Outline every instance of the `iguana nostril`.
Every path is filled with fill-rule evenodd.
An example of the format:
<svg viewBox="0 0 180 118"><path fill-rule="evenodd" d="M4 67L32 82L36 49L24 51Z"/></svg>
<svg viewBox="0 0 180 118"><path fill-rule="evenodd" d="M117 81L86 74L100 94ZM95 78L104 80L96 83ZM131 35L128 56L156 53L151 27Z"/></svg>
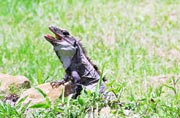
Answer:
<svg viewBox="0 0 180 118"><path fill-rule="evenodd" d="M55 33L57 30L56 26L54 29Z"/></svg>

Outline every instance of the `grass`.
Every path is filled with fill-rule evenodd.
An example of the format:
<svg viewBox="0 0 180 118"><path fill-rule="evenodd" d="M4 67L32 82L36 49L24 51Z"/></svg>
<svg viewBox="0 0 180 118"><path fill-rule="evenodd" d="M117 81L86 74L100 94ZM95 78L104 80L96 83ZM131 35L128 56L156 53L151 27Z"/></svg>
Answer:
<svg viewBox="0 0 180 118"><path fill-rule="evenodd" d="M54 0L49 1L31 0L0 0L0 48L0 72L15 75L24 75L30 79L32 86L57 79L62 79L64 72L61 64L53 51L52 47L43 37L44 34L49 33L48 26L53 24L68 30L84 44L90 58L98 65L101 70L104 66L104 73L108 79L107 90L116 92L119 101L125 103L122 107L112 105L112 112L115 117L125 117L123 112L126 108L132 110L134 114L138 114L142 117L180 117L180 107L179 78L175 78L175 84L172 76L164 83L151 80L155 77L157 81L159 75L179 75L180 69L180 46L180 4L179 0L119 0L108 1L104 0L83 0L79 1L71 0L62 1ZM65 101L62 103L66 103L64 110L58 110L56 106L51 106L54 115L59 112L69 117L74 117L78 115L82 117L87 106L103 106L103 102L94 103L95 98L100 99L98 96L94 98L88 94L85 98L91 101L89 104L81 104L86 101L83 95L77 100ZM39 110L34 116L38 116L43 111ZM11 109L9 105L3 108ZM1 114L5 114L5 109ZM22 116L17 114L17 117Z"/></svg>

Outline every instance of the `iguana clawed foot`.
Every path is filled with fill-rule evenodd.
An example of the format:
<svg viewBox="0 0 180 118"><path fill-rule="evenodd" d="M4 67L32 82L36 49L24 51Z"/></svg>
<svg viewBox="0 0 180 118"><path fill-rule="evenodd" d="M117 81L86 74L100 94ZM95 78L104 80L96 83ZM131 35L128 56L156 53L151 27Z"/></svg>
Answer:
<svg viewBox="0 0 180 118"><path fill-rule="evenodd" d="M55 81L50 83L50 84L52 87L53 88L57 88L61 85L64 85L65 81L63 80L59 81Z"/></svg>

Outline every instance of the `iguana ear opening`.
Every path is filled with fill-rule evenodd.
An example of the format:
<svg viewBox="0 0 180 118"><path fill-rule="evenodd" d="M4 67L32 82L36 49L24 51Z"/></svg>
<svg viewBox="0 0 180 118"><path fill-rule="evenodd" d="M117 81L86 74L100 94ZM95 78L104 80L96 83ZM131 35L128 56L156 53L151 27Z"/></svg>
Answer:
<svg viewBox="0 0 180 118"><path fill-rule="evenodd" d="M75 40L74 45L75 48L77 46L77 42Z"/></svg>

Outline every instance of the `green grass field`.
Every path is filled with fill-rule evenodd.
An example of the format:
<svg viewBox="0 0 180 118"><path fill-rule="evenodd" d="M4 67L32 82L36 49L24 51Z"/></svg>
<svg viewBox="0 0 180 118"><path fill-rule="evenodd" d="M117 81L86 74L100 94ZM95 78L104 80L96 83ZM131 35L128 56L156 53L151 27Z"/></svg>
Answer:
<svg viewBox="0 0 180 118"><path fill-rule="evenodd" d="M0 72L15 75L23 75L30 79L32 85L36 85L63 78L64 72L62 65L56 56L51 45L44 39L44 35L50 32L47 27L52 24L68 30L74 36L81 40L88 53L88 55L101 70L104 68L104 74L108 80L107 87L107 91L113 91L117 94L119 102L126 103L121 107L116 105L112 107L112 114L116 117L126 117L122 111L128 108L132 111L131 115L137 114L141 117L149 117L160 118L171 117L176 118L180 117L180 84L179 80L180 64L180 0L114 0L110 1L102 0L82 0L78 1L72 0L51 0L47 1L33 0L0 0ZM64 111L51 106L52 112L54 118L56 113L61 113L68 117L83 116L84 111L86 106L79 101L86 99L72 100L66 107ZM14 117L23 117L16 112L9 113L3 110L0 115L7 116L14 113ZM40 117L48 117L48 113L44 113L44 116L38 116L39 111L33 116ZM103 106L103 103L97 101L98 106ZM81 97L89 100L92 98L88 97ZM93 106L95 104L90 102L89 105ZM161 76L165 76L161 82ZM77 108L80 110L75 110Z"/></svg>

